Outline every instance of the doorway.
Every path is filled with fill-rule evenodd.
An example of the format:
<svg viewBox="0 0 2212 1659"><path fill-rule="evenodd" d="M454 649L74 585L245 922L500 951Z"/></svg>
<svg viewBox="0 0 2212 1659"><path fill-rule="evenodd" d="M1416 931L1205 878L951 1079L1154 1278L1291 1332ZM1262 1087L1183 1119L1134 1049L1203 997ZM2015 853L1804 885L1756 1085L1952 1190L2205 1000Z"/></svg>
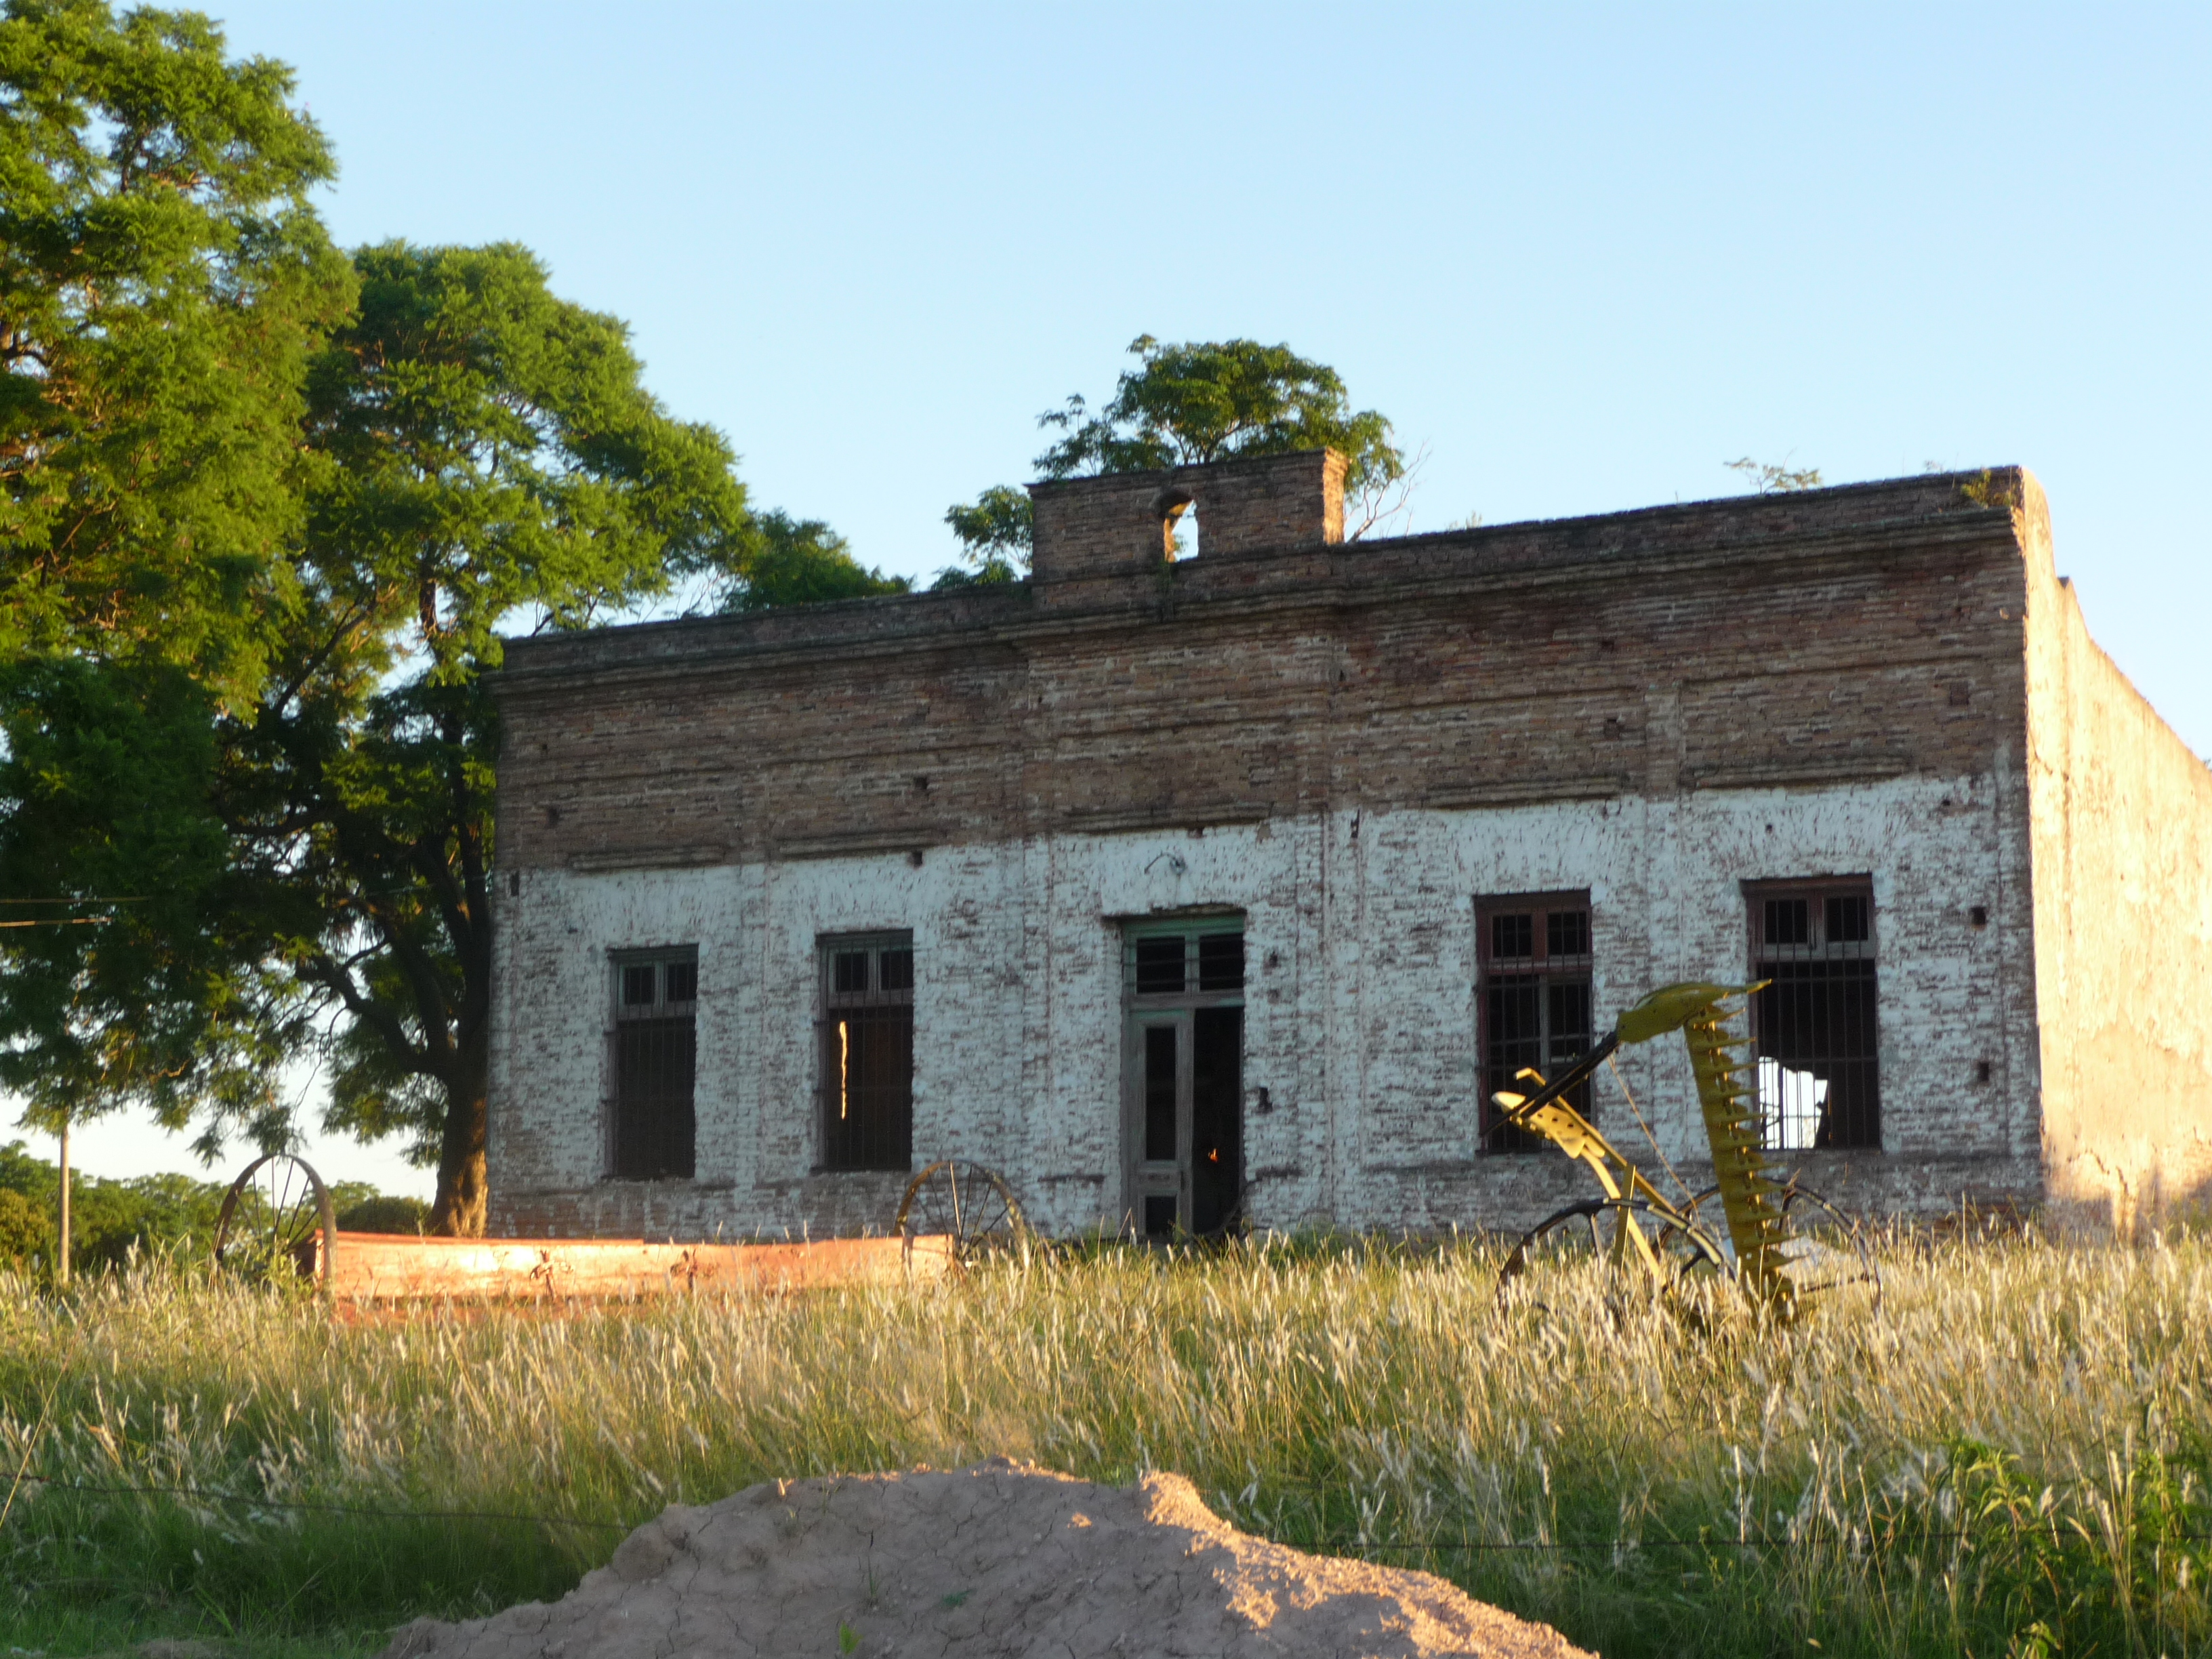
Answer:
<svg viewBox="0 0 2212 1659"><path fill-rule="evenodd" d="M1221 1235L1243 1224L1244 1189L1242 1133L1243 997L1243 919L1234 915L1131 925L1125 932L1125 1139L1128 1213L1134 1230L1148 1237Z"/></svg>

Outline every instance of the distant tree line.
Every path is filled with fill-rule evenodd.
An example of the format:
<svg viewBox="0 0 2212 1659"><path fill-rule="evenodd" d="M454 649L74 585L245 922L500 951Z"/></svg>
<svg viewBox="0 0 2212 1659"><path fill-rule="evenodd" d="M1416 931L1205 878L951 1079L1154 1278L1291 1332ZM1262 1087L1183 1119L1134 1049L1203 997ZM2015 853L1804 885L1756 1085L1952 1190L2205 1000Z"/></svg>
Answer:
<svg viewBox="0 0 2212 1659"><path fill-rule="evenodd" d="M132 1261L171 1253L203 1259L210 1245L228 1183L166 1173L117 1180L72 1175L72 1260L77 1274L118 1269ZM59 1171L57 1165L32 1155L19 1140L0 1146L0 1270L42 1276L52 1273L57 1245L56 1214ZM428 1221L429 1206L419 1199L383 1193L367 1182L337 1182L331 1188L338 1225L346 1231L420 1232Z"/></svg>

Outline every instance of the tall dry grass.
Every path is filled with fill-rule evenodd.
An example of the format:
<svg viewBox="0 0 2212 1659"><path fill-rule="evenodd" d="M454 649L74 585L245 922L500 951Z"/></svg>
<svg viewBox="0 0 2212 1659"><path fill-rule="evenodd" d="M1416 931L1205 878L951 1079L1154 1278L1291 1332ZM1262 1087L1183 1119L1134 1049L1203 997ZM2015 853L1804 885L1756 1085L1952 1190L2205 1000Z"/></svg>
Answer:
<svg viewBox="0 0 2212 1659"><path fill-rule="evenodd" d="M1156 1467L1186 1473L1241 1525L1297 1544L1428 1567L1607 1653L2201 1653L2212 1641L2203 1579L2212 1566L2212 1250L2193 1242L2132 1250L2013 1237L1890 1247L1884 1306L1776 1331L1727 1310L1697 1321L1626 1296L1603 1270L1564 1273L1501 1308L1485 1249L1282 1243L1180 1261L1119 1250L1039 1258L920 1291L854 1290L784 1299L670 1301L568 1315L439 1310L382 1322L153 1270L63 1300L0 1293L0 1491L16 1468L63 1484L221 1491L252 1503L18 1486L0 1528L0 1571L21 1620L89 1603L246 1630L326 1632L356 1648L405 1617L556 1594L665 1503L710 1501L759 1479L1017 1455L1109 1481ZM598 1521L606 1530L525 1520L408 1518L427 1510Z"/></svg>

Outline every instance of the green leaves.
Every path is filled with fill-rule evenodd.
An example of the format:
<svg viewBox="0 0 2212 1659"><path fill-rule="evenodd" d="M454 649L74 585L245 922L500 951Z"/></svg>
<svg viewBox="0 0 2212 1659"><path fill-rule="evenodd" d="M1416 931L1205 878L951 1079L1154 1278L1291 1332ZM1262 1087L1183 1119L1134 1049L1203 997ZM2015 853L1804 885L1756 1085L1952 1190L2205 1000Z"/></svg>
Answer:
<svg viewBox="0 0 2212 1659"><path fill-rule="evenodd" d="M549 626L576 626L666 589L672 577L739 568L750 549L744 495L726 443L709 428L673 422L640 384L641 370L620 321L554 298L538 260L517 245L430 249L392 242L360 252L361 311L315 365L308 431L331 464L312 492L307 555L318 599L337 620L356 615L427 658L432 678L447 681L499 663L498 629L524 611Z"/></svg>
<svg viewBox="0 0 2212 1659"><path fill-rule="evenodd" d="M1025 490L1004 485L988 488L974 503L949 507L944 518L963 544L962 560L978 574L947 583L940 578L939 586L1012 580L1015 570L1028 571L1033 548L1034 533L1031 501Z"/></svg>
<svg viewBox="0 0 2212 1659"><path fill-rule="evenodd" d="M739 580L730 590L721 607L727 611L749 611L789 605L809 604L907 592L911 585L905 578L886 577L878 569L864 567L851 555L848 543L821 520L796 520L779 509L757 518L753 540Z"/></svg>
<svg viewBox="0 0 2212 1659"><path fill-rule="evenodd" d="M1334 447L1347 459L1346 490L1355 493L1396 481L1407 471L1403 456L1389 443L1391 424L1376 410L1352 410L1344 385L1334 368L1297 356L1285 344L1267 346L1247 339L1171 345L1142 335L1128 348L1140 365L1121 374L1114 398L1095 416L1080 395L1038 417L1040 424L1067 434L1036 459L1046 478L1159 469L1255 456Z"/></svg>
<svg viewBox="0 0 2212 1659"><path fill-rule="evenodd" d="M1334 369L1298 356L1285 344L1268 346L1245 339L1171 345L1141 335L1129 348L1140 364L1120 375L1115 396L1095 415L1080 394L1038 417L1039 425L1066 434L1034 460L1046 479L1160 469L1333 447L1346 457L1352 538L1404 512L1418 468L1391 443L1392 424L1375 410L1354 410ZM1030 501L1025 490L1005 485L988 488L973 502L948 507L945 519L962 544L962 565L942 571L933 585L938 590L1013 580L1029 568L1033 541Z"/></svg>
<svg viewBox="0 0 2212 1659"><path fill-rule="evenodd" d="M210 696L179 670L161 664L116 665L52 657L16 665L0 681L0 912L32 926L9 929L0 1006L0 1086L27 1101L30 1120L47 1125L132 1102L178 1127L202 1104L256 1127L273 1114L272 1070L301 1035L295 998L266 963L270 917L246 900L251 878L234 864L230 834L217 809L222 761Z"/></svg>
<svg viewBox="0 0 2212 1659"><path fill-rule="evenodd" d="M289 603L288 543L298 526L300 386L310 351L349 302L352 279L306 198L333 170L322 136L289 105L290 72L269 60L227 61L221 33L198 15L137 10L119 20L100 0L11 0L0 16L0 655L60 650L185 664L227 697L251 691L270 651L269 620Z"/></svg>

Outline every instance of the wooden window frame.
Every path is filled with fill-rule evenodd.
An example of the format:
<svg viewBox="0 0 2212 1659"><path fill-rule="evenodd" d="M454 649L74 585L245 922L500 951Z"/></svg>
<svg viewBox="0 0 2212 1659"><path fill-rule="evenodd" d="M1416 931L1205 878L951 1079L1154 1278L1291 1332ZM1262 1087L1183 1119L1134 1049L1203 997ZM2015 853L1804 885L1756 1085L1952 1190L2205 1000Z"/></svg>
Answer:
<svg viewBox="0 0 2212 1659"><path fill-rule="evenodd" d="M1481 1146L1485 1154L1515 1155L1547 1149L1551 1144L1541 1137L1500 1121L1491 1095L1516 1088L1510 1072L1533 1063L1548 1077L1556 1075L1595 1041L1594 915L1589 889L1479 896L1474 902L1476 936L1476 1048L1480 1101ZM1499 1003L1507 982L1534 981L1536 1036L1510 1036L1501 1031ZM1503 957L1498 952L1498 918L1528 916L1530 953ZM1583 1030L1568 1036L1556 1030L1569 1011L1561 1005L1580 992ZM1566 1097L1569 1104L1595 1121L1592 1092L1586 1079ZM1579 951L1568 927L1555 928L1553 918L1578 917ZM1505 1042L1533 1050L1506 1059L1494 1052Z"/></svg>
<svg viewBox="0 0 2212 1659"><path fill-rule="evenodd" d="M1870 874L1856 874L1743 883L1750 978L1774 981L1752 999L1754 1081L1762 1110L1764 1145L1771 1151L1881 1152L1882 1146L1880 1050L1880 920ZM1770 930L1800 933L1793 921L1779 930L1771 904L1803 902L1805 911L1802 938L1769 938ZM1806 1097L1807 1085L1790 1083L1792 1073L1808 1073L1822 1085L1818 1101ZM1864 907L1857 918L1836 910L1839 902ZM1794 999L1789 993L1793 982L1802 988Z"/></svg>
<svg viewBox="0 0 2212 1659"><path fill-rule="evenodd" d="M616 951L610 957L611 1018L608 1034L609 1077L603 1164L608 1180L689 1180L696 1176L697 948L686 945ZM633 997L640 975L650 975L645 998ZM658 1091L648 1085L648 1078L659 1081Z"/></svg>
<svg viewBox="0 0 2212 1659"><path fill-rule="evenodd" d="M911 930L878 930L817 937L817 1108L820 1153L815 1173L908 1172L912 1168L915 1017L915 946ZM856 985L841 980L855 956L866 958L865 983ZM855 1083L854 1067L880 1074ZM857 1090L866 1090L870 1098L856 1100Z"/></svg>

